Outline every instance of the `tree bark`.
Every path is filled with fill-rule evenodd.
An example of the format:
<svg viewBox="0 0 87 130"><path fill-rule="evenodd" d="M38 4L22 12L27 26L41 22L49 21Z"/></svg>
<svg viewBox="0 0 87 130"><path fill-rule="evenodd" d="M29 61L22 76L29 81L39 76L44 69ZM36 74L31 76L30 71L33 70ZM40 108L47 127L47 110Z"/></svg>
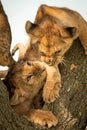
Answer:
<svg viewBox="0 0 87 130"><path fill-rule="evenodd" d="M65 66L64 64L60 64L60 66L59 66L62 78L62 86L60 90L60 97L53 103L49 104L45 104L46 108L47 109L51 110L56 115L58 119L58 123L56 127L53 127L49 129L52 130L84 130L86 129L87 121L87 56L85 56L83 47L81 45L79 39L75 40L72 46L65 56ZM24 118L16 114L9 104L9 98L7 90L5 85L0 80L0 130L41 130L45 129L40 127L40 126L35 125ZM48 130L48 128L44 128L47 130Z"/></svg>

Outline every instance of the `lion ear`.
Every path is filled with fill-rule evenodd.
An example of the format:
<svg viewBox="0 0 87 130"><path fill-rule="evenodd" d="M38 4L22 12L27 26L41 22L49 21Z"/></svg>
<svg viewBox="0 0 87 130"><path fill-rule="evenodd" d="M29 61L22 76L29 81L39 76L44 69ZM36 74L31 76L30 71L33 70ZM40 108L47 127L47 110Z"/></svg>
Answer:
<svg viewBox="0 0 87 130"><path fill-rule="evenodd" d="M27 21L25 27L25 29L28 34L37 38L40 38L42 34L41 31L41 30L37 24L34 24L29 21Z"/></svg>
<svg viewBox="0 0 87 130"><path fill-rule="evenodd" d="M37 27L37 25L32 23L29 21L27 21L25 25L25 29L27 33L30 33L32 29L35 29L33 28Z"/></svg>
<svg viewBox="0 0 87 130"><path fill-rule="evenodd" d="M77 27L67 27L65 28L67 32L68 32L71 37L73 37L73 39L76 39L79 35L79 28Z"/></svg>

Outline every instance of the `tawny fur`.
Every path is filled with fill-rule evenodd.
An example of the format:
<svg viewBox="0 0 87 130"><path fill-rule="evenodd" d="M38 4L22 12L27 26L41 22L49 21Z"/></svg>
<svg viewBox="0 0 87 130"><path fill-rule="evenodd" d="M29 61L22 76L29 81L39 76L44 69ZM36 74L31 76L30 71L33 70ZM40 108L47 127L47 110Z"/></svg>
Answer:
<svg viewBox="0 0 87 130"><path fill-rule="evenodd" d="M52 112L48 111L39 110L32 109L32 103L34 99L35 96L38 95L39 90L42 88L44 80L46 77L46 72L39 61L32 63L32 65L29 64L31 63L27 63L30 65L27 65L26 61L21 62L21 59L23 59L25 53L24 53L20 53L20 55L23 54L22 55L19 62L16 63L13 59L10 53L11 36L11 32L7 17L0 2L0 45L1 43L0 52L0 65L5 66L9 66L9 72L4 73L4 76L6 76L5 81L4 81L6 85L9 84L8 87L8 88L10 95L10 103L14 110L21 115L25 116L26 117L31 121L39 124L42 126L48 125L48 127L54 126L56 125L58 121L57 119ZM23 46L22 45L22 50L23 48L26 53L26 49L29 48L29 44L27 44L27 48ZM2 74L1 77L2 79L3 73L2 71L0 74ZM29 78L33 77L31 81ZM30 67L31 65L33 67ZM30 76L29 74L30 72ZM29 80L29 82L27 81Z"/></svg>
<svg viewBox="0 0 87 130"><path fill-rule="evenodd" d="M59 85L58 83L58 91L55 92L58 92L59 90L59 86L61 86L61 77L59 72L57 69L57 65L63 61L64 54L65 54L72 44L74 40L78 37L79 37L85 50L85 53L87 53L87 32L85 31L87 27L87 23L86 22L78 12L65 8L61 8L44 5L41 5L38 10L36 16L34 24L28 21L27 20L25 28L30 38L29 40L30 44L29 48L27 44L26 44L25 48L27 48L25 52L24 48L22 51L21 48L22 44L19 48L19 51L22 52L24 52L24 58L22 59L33 60L37 59L39 60L46 63L46 65L45 63L47 69L50 68L54 70L54 68L56 68L56 72L55 73L59 73L57 77ZM56 88L51 86L50 84L54 84L55 87L56 82L55 81L55 76L50 78L47 79L50 79L50 83L48 81L46 84L44 88L44 91L43 97L45 101L46 102L51 102L55 100L58 95L54 94L54 90L56 90L51 88ZM52 91L54 96L50 96L51 100L49 101L49 96ZM20 52L19 58L20 60L21 58L21 53ZM49 75L50 71L48 71L47 70L48 74L47 78ZM52 80L52 78L53 78L54 83L53 82L51 83ZM53 74L51 73L51 75L55 75ZM54 71L51 71L52 72L54 73ZM47 67L47 64L49 66ZM47 90L47 93L44 92L46 92ZM33 52L33 56L32 54ZM13 50L14 52L14 49ZM55 98L52 98L53 97Z"/></svg>
<svg viewBox="0 0 87 130"><path fill-rule="evenodd" d="M13 56L18 49L19 51L18 61L23 60L26 52L28 47L29 49L30 47L30 41L29 39L26 45L25 45L21 43L17 43L12 50L12 54Z"/></svg>
<svg viewBox="0 0 87 130"><path fill-rule="evenodd" d="M6 85L9 84L8 90L10 89L10 103L15 111L21 115L23 115L29 119L29 120L39 124L42 126L45 126L47 124L49 128L56 125L58 121L57 119L52 112L48 111L39 110L32 109L32 103L34 99L35 96L38 95L39 90L41 89L43 85L44 79L46 77L46 73L42 66L43 63L35 60L38 59L38 60L40 59L36 57L40 56L35 52L39 52L34 48L31 47L33 46L30 46L30 49L33 54L29 53L29 57L29 60L31 60L31 55L32 57L32 59L36 61L35 62L33 61L26 63L26 59L28 59L26 56L25 52L27 52L27 49L29 47L28 45L26 49L26 46L24 49L23 54L21 52L20 55L22 54L22 57L21 57L19 62L15 63L10 55L8 56L10 57L6 57L7 59L9 58L9 63L6 65L10 66L9 72L8 73L4 81ZM53 99L50 99L49 102L55 100L55 98L57 98L59 90L59 88L58 87L57 92L53 93L52 94ZM52 81L54 82L53 85L59 84L59 82L56 82ZM3 65L5 64L2 61ZM33 77L32 79L31 81L31 77ZM9 87L13 87L11 88L9 88ZM10 36L9 38L11 38ZM48 66L47 68L49 68ZM4 24L4 21L3 22ZM7 33L6 34L7 36ZM5 46L6 48L6 45ZM5 63L5 60L4 61ZM7 64L7 61L6 62ZM60 85L59 86L60 88ZM48 102L48 99L47 100Z"/></svg>
<svg viewBox="0 0 87 130"><path fill-rule="evenodd" d="M58 20L57 25L60 27L66 28L67 27L74 27L77 29L77 33L76 30L74 33L73 31L74 39L72 36L72 42L75 38L79 37L83 46L85 50L85 54L87 54L87 23L83 17L77 12L73 10L66 8L61 8L53 6L41 5L38 10L37 13L35 20L35 24L39 24L43 21L43 17L46 17L47 15L54 18L54 19L56 18ZM61 25L59 25L60 23L58 22L61 22ZM61 32L61 29L58 30ZM66 33L67 33L66 29L65 32ZM71 42L70 44L72 44ZM63 35L64 37L64 34ZM68 44L68 41L67 42Z"/></svg>
<svg viewBox="0 0 87 130"><path fill-rule="evenodd" d="M42 87L46 72L42 69L42 65L45 66L47 73L47 81L44 87L43 88L43 98L45 102L51 102L55 100L59 93L59 88L61 84L61 77L58 69L57 66L62 60L65 53L70 47L75 39L79 37L85 50L86 55L87 53L87 29L86 31L87 26L85 21L81 16L80 14L74 11L64 8L52 7L44 5L42 5L38 10L34 24L28 21L26 24L26 31L29 35L31 37L30 41L30 45L26 44L25 48L23 51L23 56L20 52L19 60L19 62L15 63L10 70L6 78L6 79L14 89L10 91L14 92L13 96L11 97L10 102L13 107L15 111L29 119L29 120L39 124L43 126L47 123L48 127L54 126L56 125L58 121L56 117L50 112L46 111L32 109L31 105L35 96L39 93L38 92ZM27 63L26 60L35 60L35 62L33 61ZM1 13L1 17L2 21L3 21L3 17ZM4 22L2 22L1 23L1 28L2 26ZM20 51L21 53L22 51L23 47ZM31 79L32 76L34 76L34 78ZM2 13L2 9L0 7L1 11ZM15 50L14 53L17 49L13 49ZM36 61L36 60L40 60L41 61ZM34 73L31 76L30 74ZM19 46L19 44L15 47Z"/></svg>
<svg viewBox="0 0 87 130"><path fill-rule="evenodd" d="M8 87L9 92L13 94L11 95L10 99L10 103L14 110L19 114L25 117L30 121L40 125L43 126L45 126L47 124L49 128L56 125L58 122L57 118L55 116L52 112L48 111L44 111L40 109L34 109L34 107L32 107L34 101L36 96L38 96L38 94L40 90L44 86L45 80L47 76L46 68L44 66L42 62L38 61L22 61L24 62L18 61L20 62L15 63L10 69L7 76L6 77L4 82L10 89Z"/></svg>
<svg viewBox="0 0 87 130"><path fill-rule="evenodd" d="M29 21L26 22L26 24L25 28L31 40L30 39L30 44L34 46L38 46L38 52L40 55L40 60L46 63L50 66L56 66L63 61L63 59L64 55L71 46L74 40L78 37L79 37L83 46L85 50L85 54L87 54L87 24L83 17L77 12L73 10L71 10L67 8L61 8L44 5L41 5L38 10L36 16L34 24ZM45 87L49 92L50 94L50 87ZM27 58L29 51L29 49L27 49L26 56ZM45 100L47 96L49 95L45 94ZM60 83L61 83L61 79L59 78ZM54 76L53 79L55 80ZM48 102L47 99L46 102ZM53 91L54 92L55 88ZM47 84L46 86L48 86ZM59 71L58 72L59 74Z"/></svg>
<svg viewBox="0 0 87 130"><path fill-rule="evenodd" d="M45 67L47 71L47 78L46 82L44 86L43 93L43 98L45 102L49 103L55 101L59 96L59 92L61 84L61 74L60 76L59 70L57 66L58 65L52 66L50 66L46 64L46 63L42 61L42 63ZM38 51L38 47L36 43L36 45L34 45L30 43L29 49L28 47L25 52L24 45L22 44L16 44L13 49L12 52L12 54L16 52L17 49L19 49L19 59L18 59L19 61L24 60L30 60L28 61L37 60L41 60L41 59L40 55ZM29 40L28 43L25 45L28 46L29 44Z"/></svg>
<svg viewBox="0 0 87 130"><path fill-rule="evenodd" d="M71 10L67 8L61 8L44 5L41 5L38 10L36 16L34 24L29 21L26 22L26 31L29 35L30 38L31 36L31 43L34 44L38 44L39 48L40 49L38 49L41 54L41 60L46 62L47 64L51 65L58 64L62 61L63 57L66 52L70 47L75 39L78 37L79 37L83 46L85 50L85 54L87 54L87 24L85 20L83 18L78 12Z"/></svg>

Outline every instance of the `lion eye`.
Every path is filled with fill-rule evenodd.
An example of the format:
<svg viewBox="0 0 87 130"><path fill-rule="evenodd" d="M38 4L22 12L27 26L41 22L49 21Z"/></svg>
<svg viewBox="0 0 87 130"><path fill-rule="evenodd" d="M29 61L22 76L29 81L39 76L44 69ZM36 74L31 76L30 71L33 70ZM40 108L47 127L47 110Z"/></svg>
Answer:
<svg viewBox="0 0 87 130"><path fill-rule="evenodd" d="M34 66L32 62L28 61L27 60L27 65L30 66Z"/></svg>
<svg viewBox="0 0 87 130"><path fill-rule="evenodd" d="M32 63L28 61L27 60L27 65L30 66L32 65Z"/></svg>
<svg viewBox="0 0 87 130"><path fill-rule="evenodd" d="M54 56L58 56L60 54L61 50L62 49L59 50L54 52L53 54Z"/></svg>
<svg viewBox="0 0 87 130"><path fill-rule="evenodd" d="M30 73L27 77L27 81L29 81L33 75L31 74Z"/></svg>
<svg viewBox="0 0 87 130"><path fill-rule="evenodd" d="M31 66L31 64L28 60L27 62L27 65L30 66Z"/></svg>
<svg viewBox="0 0 87 130"><path fill-rule="evenodd" d="M47 55L43 52L40 52L41 56L45 56Z"/></svg>

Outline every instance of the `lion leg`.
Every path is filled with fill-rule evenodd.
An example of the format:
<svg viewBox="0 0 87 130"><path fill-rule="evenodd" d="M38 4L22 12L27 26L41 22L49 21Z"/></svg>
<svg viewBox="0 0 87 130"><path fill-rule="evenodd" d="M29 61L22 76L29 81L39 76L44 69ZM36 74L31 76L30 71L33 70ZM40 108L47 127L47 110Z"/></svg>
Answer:
<svg viewBox="0 0 87 130"><path fill-rule="evenodd" d="M50 103L55 101L59 96L60 86L61 86L60 82L53 83L55 82L53 81L47 81L44 88L43 89L43 99L46 103Z"/></svg>
<svg viewBox="0 0 87 130"><path fill-rule="evenodd" d="M46 111L38 109L32 109L31 111L26 113L24 116L26 118L30 121L36 123L34 124L38 124L42 126L46 126L47 124L48 128L49 128L53 126L56 126L58 122L58 120L55 116L51 111Z"/></svg>
<svg viewBox="0 0 87 130"><path fill-rule="evenodd" d="M19 62L22 58L23 60L24 54L24 48L25 48L23 44L21 43L17 43L12 50L12 54L13 56L18 49L19 51L19 55L18 60Z"/></svg>
<svg viewBox="0 0 87 130"><path fill-rule="evenodd" d="M15 52L20 49L21 43L17 43L13 48L12 50L12 54L14 57Z"/></svg>
<svg viewBox="0 0 87 130"><path fill-rule="evenodd" d="M56 67L52 66L50 66L46 65L47 75L47 79L45 84L43 88L43 92L42 97L43 95L43 100L47 103L54 102L59 96L59 92L61 85L61 76L59 70L57 66Z"/></svg>
<svg viewBox="0 0 87 130"><path fill-rule="evenodd" d="M19 50L19 54L18 61L22 60L27 57L25 57L25 55L28 48L29 50L30 46L30 38L27 43L25 44L27 45L21 44L23 43L18 43L13 47L12 51L12 55L14 55L17 50Z"/></svg>

